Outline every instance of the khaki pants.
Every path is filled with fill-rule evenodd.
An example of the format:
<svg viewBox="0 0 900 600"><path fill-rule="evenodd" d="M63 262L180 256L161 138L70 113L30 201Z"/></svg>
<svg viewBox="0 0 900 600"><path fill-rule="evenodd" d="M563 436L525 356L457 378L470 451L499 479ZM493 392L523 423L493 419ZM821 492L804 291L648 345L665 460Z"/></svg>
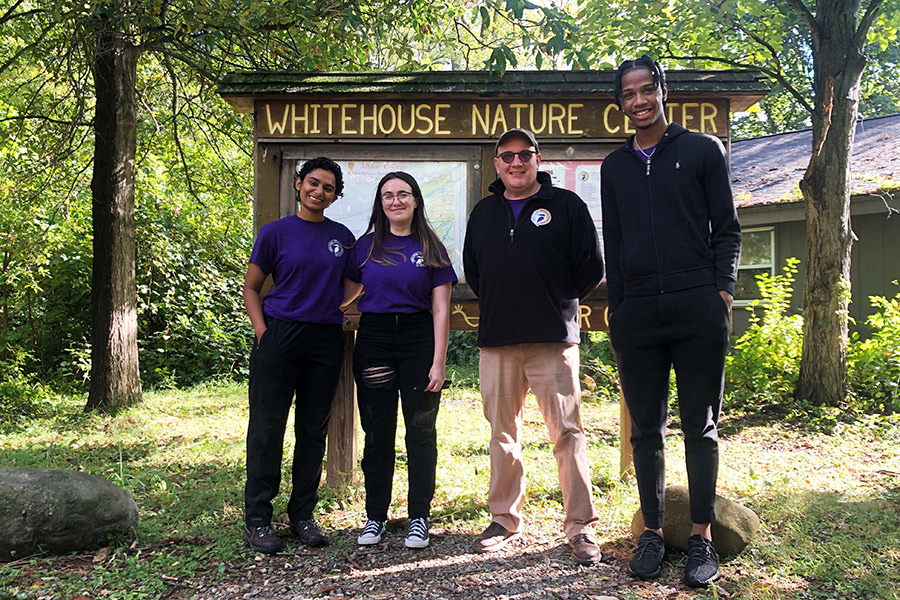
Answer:
<svg viewBox="0 0 900 600"><path fill-rule="evenodd" d="M529 388L534 392L553 441L565 511L564 531L569 539L583 532L590 532L598 517L592 505L590 475L586 452L586 444L580 416L579 350L577 345L564 343L534 343L482 348L480 355L480 382L485 416L491 425L492 435L490 444L491 466L491 481L488 499L493 520L508 530L517 532L523 530L522 509L525 498L525 478L520 439L524 415L525 395Z"/></svg>

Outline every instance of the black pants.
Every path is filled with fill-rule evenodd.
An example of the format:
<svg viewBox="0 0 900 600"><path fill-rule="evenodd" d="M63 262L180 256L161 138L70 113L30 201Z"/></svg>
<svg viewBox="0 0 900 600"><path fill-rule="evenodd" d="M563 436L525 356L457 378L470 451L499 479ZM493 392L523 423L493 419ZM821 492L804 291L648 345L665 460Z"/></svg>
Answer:
<svg viewBox="0 0 900 600"><path fill-rule="evenodd" d="M362 314L353 358L361 425L366 436L362 464L365 479L367 519L386 521L390 504L395 458L398 391L400 396L406 431L406 443L409 478L408 508L410 518L429 517L431 502L434 496L437 455L436 423L440 400L440 392L424 392L433 360L434 344L433 318L430 312L410 314Z"/></svg>
<svg viewBox="0 0 900 600"><path fill-rule="evenodd" d="M284 434L292 401L296 393L295 422L295 444L292 468L292 488L287 512L292 521L310 519L317 500L317 491L321 476L329 417L342 363L343 341L341 325L291 322L267 319L267 329L259 344L255 344L250 356L249 419L247 438L247 479L245 489L245 523L251 527L270 524L273 511L271 501L277 494L280 484Z"/></svg>
<svg viewBox="0 0 900 600"><path fill-rule="evenodd" d="M714 505L718 466L718 445L717 424L721 408L724 379L724 363L730 327L727 306L713 286L651 296L627 297L614 313L610 323L610 337L616 356L623 393L632 419L632 443L635 469L645 526L655 529L663 527L665 478L664 443L667 421L667 406L670 368L675 370L681 425L684 436L690 499L691 520L696 524L714 521Z"/></svg>

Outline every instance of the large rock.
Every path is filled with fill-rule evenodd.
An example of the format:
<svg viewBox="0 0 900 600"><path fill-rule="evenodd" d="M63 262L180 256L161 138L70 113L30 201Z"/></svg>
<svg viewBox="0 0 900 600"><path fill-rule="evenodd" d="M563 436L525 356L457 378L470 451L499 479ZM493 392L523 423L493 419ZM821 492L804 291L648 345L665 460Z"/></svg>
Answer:
<svg viewBox="0 0 900 600"><path fill-rule="evenodd" d="M740 504L717 495L715 501L716 520L712 523L712 539L717 552L720 556L727 556L736 554L743 550L759 529L760 522L759 517L750 509ZM665 524L663 531L667 546L686 553L687 543L691 528L691 524L688 487L681 485L667 487L665 491ZM639 509L632 520L632 532L636 538L644 531L644 519Z"/></svg>
<svg viewBox="0 0 900 600"><path fill-rule="evenodd" d="M36 552L62 553L89 548L105 541L109 534L119 535L132 533L138 524L138 508L131 493L98 476L78 472L61 470L0 467L0 559L5 560L27 556Z"/></svg>

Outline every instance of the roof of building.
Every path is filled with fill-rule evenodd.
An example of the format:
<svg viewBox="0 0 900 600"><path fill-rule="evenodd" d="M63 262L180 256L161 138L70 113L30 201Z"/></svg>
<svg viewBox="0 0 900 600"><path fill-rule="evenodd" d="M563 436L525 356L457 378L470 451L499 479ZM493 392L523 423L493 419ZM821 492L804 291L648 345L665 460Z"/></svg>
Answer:
<svg viewBox="0 0 900 600"><path fill-rule="evenodd" d="M811 129L736 141L731 144L732 184L737 206L750 206L801 201L799 183L808 165L812 142ZM900 113L858 121L851 159L851 190L854 195L868 194L900 188Z"/></svg>
<svg viewBox="0 0 900 600"><path fill-rule="evenodd" d="M489 71L362 72L237 72L226 75L219 87L219 93L236 108L244 112L253 110L248 98L267 95L356 94L435 94L478 95L484 97L517 96L539 96L546 93L587 94L613 94L615 70L583 70L557 71L509 70L504 73ZM699 70L686 69L666 71L669 87L679 95L702 94L717 94L730 98L732 111L744 110L766 95L771 87L759 70Z"/></svg>

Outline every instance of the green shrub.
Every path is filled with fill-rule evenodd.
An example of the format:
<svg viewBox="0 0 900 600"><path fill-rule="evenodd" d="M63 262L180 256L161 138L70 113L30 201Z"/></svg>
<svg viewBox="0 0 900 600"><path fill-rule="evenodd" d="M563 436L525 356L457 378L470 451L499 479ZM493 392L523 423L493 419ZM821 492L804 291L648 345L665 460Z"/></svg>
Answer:
<svg viewBox="0 0 900 600"><path fill-rule="evenodd" d="M873 333L869 338L861 341L855 336L848 349L848 366L851 394L851 404L861 412L872 413L890 413L900 411L900 394L897 389L900 384L900 299L899 292L893 299L877 296L870 297L870 302L878 311L868 317L865 324Z"/></svg>
<svg viewBox="0 0 900 600"><path fill-rule="evenodd" d="M764 273L756 276L762 300L755 300L747 308L751 313L749 325L745 333L737 339L733 351L726 359L726 389L732 409L751 411L776 406L786 406L790 404L798 374L802 345L802 316L795 314L789 316L790 302L799 259L789 258L780 275L772 276Z"/></svg>
<svg viewBox="0 0 900 600"><path fill-rule="evenodd" d="M581 332L581 364L582 388L590 391L592 396L603 399L618 399L620 385L613 351L606 332L597 331Z"/></svg>
<svg viewBox="0 0 900 600"><path fill-rule="evenodd" d="M448 366L452 366L469 369L477 369L479 362L479 350L477 344L477 331L450 331L447 358L447 362Z"/></svg>

